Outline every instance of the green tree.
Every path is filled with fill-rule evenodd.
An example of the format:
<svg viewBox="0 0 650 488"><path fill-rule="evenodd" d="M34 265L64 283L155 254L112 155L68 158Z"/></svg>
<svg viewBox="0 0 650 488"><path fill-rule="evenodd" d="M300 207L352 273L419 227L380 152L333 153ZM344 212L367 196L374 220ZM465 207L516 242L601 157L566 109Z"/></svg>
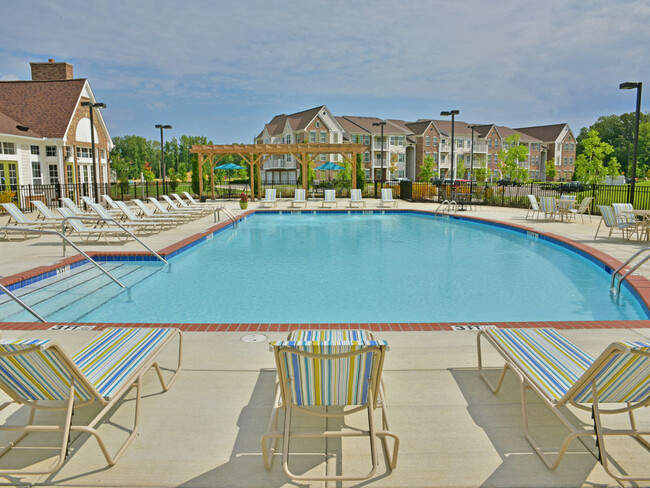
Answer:
<svg viewBox="0 0 650 488"><path fill-rule="evenodd" d="M338 172L336 186L342 189L347 189L351 188L352 178L352 168L350 163L344 160L341 164L344 169Z"/></svg>
<svg viewBox="0 0 650 488"><path fill-rule="evenodd" d="M485 182L487 178L488 172L487 168L481 167L474 169L474 176L477 182L479 183L483 183Z"/></svg>
<svg viewBox="0 0 650 488"><path fill-rule="evenodd" d="M434 166L435 162L433 156L426 156L423 161L423 163L420 168L420 171L417 177L418 181L429 181L434 175Z"/></svg>
<svg viewBox="0 0 650 488"><path fill-rule="evenodd" d="M307 180L307 187L308 189L312 187L313 181L315 179L316 175L315 171L311 165L311 163L308 167ZM302 184L302 165L300 165L297 182L300 187Z"/></svg>
<svg viewBox="0 0 650 488"><path fill-rule="evenodd" d="M504 177L514 181L519 181L526 180L528 176L528 171L518 164L527 160L528 156L528 148L523 145L519 145L518 142L521 136L518 134L513 134L505 138L505 147L499 151L498 156L501 162L500 169Z"/></svg>
<svg viewBox="0 0 650 488"><path fill-rule="evenodd" d="M553 159L549 159L546 163L545 167L546 181L554 181L556 176L557 172L554 161Z"/></svg>
<svg viewBox="0 0 650 488"><path fill-rule="evenodd" d="M466 170L464 160L459 158L457 161L456 166L456 178L460 179L464 179L465 174Z"/></svg>
<svg viewBox="0 0 650 488"><path fill-rule="evenodd" d="M605 169L606 175L609 176L616 177L621 175L621 166L620 164L615 157L612 157L609 161Z"/></svg>
<svg viewBox="0 0 650 488"><path fill-rule="evenodd" d="M366 187L365 170L363 162L362 154L357 154L356 159L356 168L357 188L361 189L363 193Z"/></svg>
<svg viewBox="0 0 650 488"><path fill-rule="evenodd" d="M155 175L151 169L150 163L146 162L144 165L142 173L146 181L152 181L155 179Z"/></svg>
<svg viewBox="0 0 650 488"><path fill-rule="evenodd" d="M590 130L587 135L582 141L583 151L580 155L576 157L575 168L576 175L579 181L591 184L601 183L607 174L605 167L605 158L615 151L611 144L601 141L597 130Z"/></svg>

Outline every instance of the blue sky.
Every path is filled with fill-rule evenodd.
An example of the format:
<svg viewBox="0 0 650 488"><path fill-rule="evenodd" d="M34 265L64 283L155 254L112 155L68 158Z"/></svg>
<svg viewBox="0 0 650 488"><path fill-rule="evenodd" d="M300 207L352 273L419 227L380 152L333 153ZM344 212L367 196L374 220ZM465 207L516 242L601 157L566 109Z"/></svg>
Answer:
<svg viewBox="0 0 650 488"><path fill-rule="evenodd" d="M438 118L441 110L460 109L460 119L474 123L493 123L512 127L568 122L576 134L600 115L634 111L634 92L617 89L624 80L646 82L644 111L650 110L650 1L573 0L557 1L498 0L429 1L349 0L267 2L259 0L174 1L170 0L53 1L32 0L3 4L0 34L0 80L30 79L29 62L51 59L73 63L75 76L88 78L98 100L108 105L103 114L112 136L135 134L152 139L159 137L155 123L173 124L166 137L184 134L205 135L215 143L249 142L275 114L294 112L325 104L335 115L356 115L403 119Z"/></svg>

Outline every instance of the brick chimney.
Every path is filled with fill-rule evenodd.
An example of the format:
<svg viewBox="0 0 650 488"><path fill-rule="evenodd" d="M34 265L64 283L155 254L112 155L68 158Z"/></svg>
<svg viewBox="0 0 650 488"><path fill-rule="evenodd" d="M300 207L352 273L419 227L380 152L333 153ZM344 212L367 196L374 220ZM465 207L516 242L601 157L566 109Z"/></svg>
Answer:
<svg viewBox="0 0 650 488"><path fill-rule="evenodd" d="M53 59L49 58L47 63L41 62L34 62L30 63L32 76L32 81L68 80L73 79L73 66L65 62L57 62Z"/></svg>

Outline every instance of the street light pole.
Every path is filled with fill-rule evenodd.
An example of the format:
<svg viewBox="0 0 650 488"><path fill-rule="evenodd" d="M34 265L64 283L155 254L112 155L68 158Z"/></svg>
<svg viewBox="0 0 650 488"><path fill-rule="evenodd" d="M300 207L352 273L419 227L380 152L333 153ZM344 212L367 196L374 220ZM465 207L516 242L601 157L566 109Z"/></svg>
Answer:
<svg viewBox="0 0 650 488"><path fill-rule="evenodd" d="M626 82L619 85L619 89L637 89L636 108L635 133L634 140L633 157L631 179L629 203L634 204L634 198L636 174L638 140L641 106L642 82Z"/></svg>
<svg viewBox="0 0 650 488"><path fill-rule="evenodd" d="M88 101L89 102L81 101L81 106L85 107L89 107L90 123L91 148L92 166L93 192L93 199L98 202L99 202L98 194L97 179L94 135L93 108L106 108L106 103L95 103Z"/></svg>
<svg viewBox="0 0 650 488"><path fill-rule="evenodd" d="M384 151L384 127L386 124L385 120L380 122L373 122L372 125L375 126L380 126L381 130L381 171L380 188L383 189L384 177L384 156L385 158Z"/></svg>
<svg viewBox="0 0 650 488"><path fill-rule="evenodd" d="M163 185L163 194L167 194L166 187L166 175L164 159L164 153L163 130L166 129L172 129L171 125L156 124L155 127L160 129L161 147L161 176Z"/></svg>
<svg viewBox="0 0 650 488"><path fill-rule="evenodd" d="M450 170L451 176L450 174L451 187L450 192L453 192L454 180L454 148L455 142L454 138L455 136L454 132L455 124L454 120L455 116L459 114L459 110L451 110L449 111L443 111L439 114L442 116L451 116L451 155Z"/></svg>

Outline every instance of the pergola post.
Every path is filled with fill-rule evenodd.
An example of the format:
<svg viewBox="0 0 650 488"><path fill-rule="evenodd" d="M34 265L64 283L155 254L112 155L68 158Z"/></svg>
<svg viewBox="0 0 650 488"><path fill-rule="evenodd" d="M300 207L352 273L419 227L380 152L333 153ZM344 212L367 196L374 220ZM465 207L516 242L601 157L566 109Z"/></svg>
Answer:
<svg viewBox="0 0 650 488"><path fill-rule="evenodd" d="M249 162L250 168L251 193L251 200L255 202L255 168L254 157L251 153Z"/></svg>
<svg viewBox="0 0 650 488"><path fill-rule="evenodd" d="M202 172L203 160L204 156L203 154L199 154L198 164L199 184L199 197L201 197L203 192L203 183Z"/></svg>
<svg viewBox="0 0 650 488"><path fill-rule="evenodd" d="M358 188L357 183L357 153L352 153L352 188L356 189Z"/></svg>
<svg viewBox="0 0 650 488"><path fill-rule="evenodd" d="M212 200L215 200L215 185L214 172L214 168L213 155L210 155L210 166L211 186L211 196Z"/></svg>

